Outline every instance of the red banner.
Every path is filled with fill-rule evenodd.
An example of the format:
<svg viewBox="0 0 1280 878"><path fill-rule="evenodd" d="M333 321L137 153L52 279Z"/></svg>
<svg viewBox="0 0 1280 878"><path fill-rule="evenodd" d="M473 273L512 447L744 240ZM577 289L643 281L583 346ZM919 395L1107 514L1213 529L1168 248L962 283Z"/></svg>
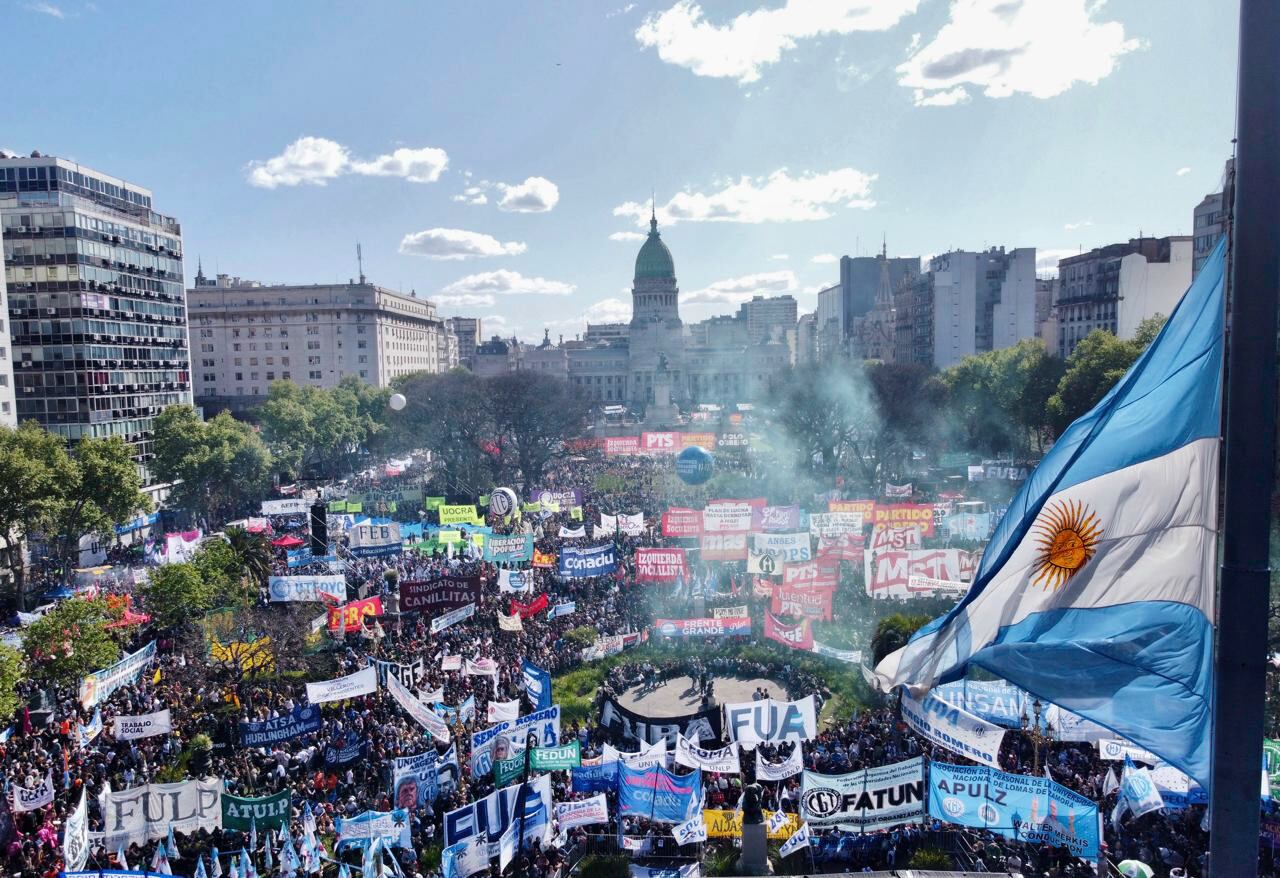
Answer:
<svg viewBox="0 0 1280 878"><path fill-rule="evenodd" d="M345 627L347 631L355 631L363 626L363 617L368 616L380 616L383 612L380 597L376 596L349 603L341 607L330 608L328 612L328 630L335 632L342 630L345 617Z"/></svg>
<svg viewBox="0 0 1280 878"><path fill-rule="evenodd" d="M920 548L922 544L922 528L917 524L902 526L896 526L877 524L873 531L870 547L873 552L883 550L902 550Z"/></svg>
<svg viewBox="0 0 1280 878"><path fill-rule="evenodd" d="M702 510L678 507L669 509L662 514L662 535L668 537L694 537L702 535Z"/></svg>
<svg viewBox="0 0 1280 878"><path fill-rule="evenodd" d="M772 600L771 609L773 613L797 617L820 618L828 621L832 619L832 604L833 590L828 588L791 588L784 585L774 585L772 591Z"/></svg>
<svg viewBox="0 0 1280 878"><path fill-rule="evenodd" d="M813 639L809 619L804 619L794 625L785 623L779 620L771 613L766 613L764 631L766 637L794 649L813 650Z"/></svg>
<svg viewBox="0 0 1280 878"><path fill-rule="evenodd" d="M828 505L828 512L856 512L862 514L864 523L873 522L877 505L875 500L829 500Z"/></svg>
<svg viewBox="0 0 1280 878"><path fill-rule="evenodd" d="M637 455L641 453L641 441L639 436L624 436L620 437L604 437L604 452L606 456L620 456Z"/></svg>
<svg viewBox="0 0 1280 878"><path fill-rule="evenodd" d="M555 552L544 552L535 548L532 560L532 566L538 568L548 568L553 569L557 567L557 557Z"/></svg>
<svg viewBox="0 0 1280 878"><path fill-rule="evenodd" d="M640 438L640 452L644 454L655 455L675 454L681 449L680 434L673 432L644 432Z"/></svg>
<svg viewBox="0 0 1280 878"><path fill-rule="evenodd" d="M899 503L877 506L870 518L864 517L864 521L869 521L878 526L902 527L916 525L920 527L924 536L929 537L934 536L934 517L932 505L927 504Z"/></svg>
<svg viewBox="0 0 1280 878"><path fill-rule="evenodd" d="M716 442L716 434L712 432L691 432L681 434L681 444L682 448L686 448L699 446L707 450L711 450L715 448Z"/></svg>
<svg viewBox="0 0 1280 878"><path fill-rule="evenodd" d="M753 579L752 589L753 593L756 597L771 598L773 584L770 579L760 576L755 576Z"/></svg>
<svg viewBox="0 0 1280 878"><path fill-rule="evenodd" d="M793 588L817 588L832 589L837 585L838 577L838 562L821 560L787 564L783 564L783 585Z"/></svg>
<svg viewBox="0 0 1280 878"><path fill-rule="evenodd" d="M512 599L510 602L509 615L519 614L522 619L527 619L532 617L546 609L549 603L547 594L544 592L528 604L522 604Z"/></svg>
<svg viewBox="0 0 1280 878"><path fill-rule="evenodd" d="M701 560L706 561L745 561L747 557L748 533L704 533L701 538Z"/></svg>
<svg viewBox="0 0 1280 878"><path fill-rule="evenodd" d="M672 582L681 577L687 578L689 574L686 558L686 551L682 548L636 548L635 554L636 577L638 581L657 582Z"/></svg>
<svg viewBox="0 0 1280 878"><path fill-rule="evenodd" d="M865 542L864 536L860 534L839 534L828 538L820 539L816 558L820 561L847 561L857 563L863 563L863 550Z"/></svg>

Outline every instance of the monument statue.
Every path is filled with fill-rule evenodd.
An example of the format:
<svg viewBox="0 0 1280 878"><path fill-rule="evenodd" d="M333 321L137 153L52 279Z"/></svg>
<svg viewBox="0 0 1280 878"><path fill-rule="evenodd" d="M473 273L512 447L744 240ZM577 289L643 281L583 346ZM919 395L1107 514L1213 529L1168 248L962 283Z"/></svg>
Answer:
<svg viewBox="0 0 1280 878"><path fill-rule="evenodd" d="M745 787L743 793L743 825L761 824L765 821L761 805L763 787L757 782L753 782Z"/></svg>

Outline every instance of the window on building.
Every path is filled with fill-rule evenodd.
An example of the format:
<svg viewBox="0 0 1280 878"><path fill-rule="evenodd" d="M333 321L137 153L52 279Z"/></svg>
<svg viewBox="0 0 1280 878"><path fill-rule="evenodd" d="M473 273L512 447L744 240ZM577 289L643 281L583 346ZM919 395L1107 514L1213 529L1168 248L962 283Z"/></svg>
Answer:
<svg viewBox="0 0 1280 878"><path fill-rule="evenodd" d="M243 379L243 373L239 372L235 372L235 380L240 381L244 380Z"/></svg>
<svg viewBox="0 0 1280 878"><path fill-rule="evenodd" d="M313 370L309 372L309 378L312 380L321 380L321 371L317 370Z"/></svg>

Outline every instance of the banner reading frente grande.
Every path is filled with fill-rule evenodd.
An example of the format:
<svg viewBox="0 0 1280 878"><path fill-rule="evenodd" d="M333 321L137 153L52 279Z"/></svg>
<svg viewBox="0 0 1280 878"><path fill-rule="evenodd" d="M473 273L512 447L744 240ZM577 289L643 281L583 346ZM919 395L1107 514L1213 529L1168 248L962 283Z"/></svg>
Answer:
<svg viewBox="0 0 1280 878"><path fill-rule="evenodd" d="M703 618L699 619L655 619L653 623L653 633L666 637L704 637L749 636L751 632L751 620L747 618Z"/></svg>

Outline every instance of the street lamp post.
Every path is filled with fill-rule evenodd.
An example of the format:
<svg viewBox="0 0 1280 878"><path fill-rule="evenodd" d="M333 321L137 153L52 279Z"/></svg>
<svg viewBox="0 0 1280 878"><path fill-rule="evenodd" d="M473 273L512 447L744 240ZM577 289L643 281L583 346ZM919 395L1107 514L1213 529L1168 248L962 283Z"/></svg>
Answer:
<svg viewBox="0 0 1280 878"><path fill-rule="evenodd" d="M1034 754L1033 773L1039 775L1041 766L1040 759L1042 745L1053 742L1055 731L1052 723L1046 721L1042 725L1041 718L1045 705L1036 697L1032 704L1033 715L1029 719L1024 708L1020 721L1021 730L1032 740Z"/></svg>

